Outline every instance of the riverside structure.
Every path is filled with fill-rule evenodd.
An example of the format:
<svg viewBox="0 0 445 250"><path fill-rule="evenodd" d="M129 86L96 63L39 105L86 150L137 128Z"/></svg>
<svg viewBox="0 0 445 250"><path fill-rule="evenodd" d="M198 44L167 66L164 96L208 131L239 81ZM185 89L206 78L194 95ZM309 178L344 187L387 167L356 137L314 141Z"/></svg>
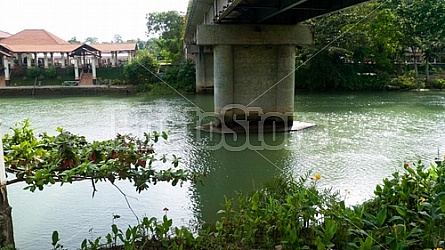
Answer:
<svg viewBox="0 0 445 250"><path fill-rule="evenodd" d="M314 30L312 26L298 24L302 21L368 1L368 0L321 1L317 0L289 0L279 1L253 0L192 0L189 4L187 16L186 29L184 38L188 57L194 60L196 64L196 89L198 93L210 89L214 89L214 111L217 118L216 127L229 126L238 122L239 116L250 123L259 121L263 123L269 121L284 125L285 130L290 130L293 123L295 74L295 64L296 46L314 44Z"/></svg>
<svg viewBox="0 0 445 250"><path fill-rule="evenodd" d="M74 80L79 81L81 85L92 85L96 83L96 67L117 67L125 60L131 60L135 55L137 51L137 47L136 43L119 43L97 44L71 44L66 41L43 29L26 29L14 35L11 35L5 32L0 32L0 67L4 69L0 76L0 86L10 86L11 72L15 67L27 68L36 67L50 68L48 67L59 67L63 68L70 67L74 67Z"/></svg>

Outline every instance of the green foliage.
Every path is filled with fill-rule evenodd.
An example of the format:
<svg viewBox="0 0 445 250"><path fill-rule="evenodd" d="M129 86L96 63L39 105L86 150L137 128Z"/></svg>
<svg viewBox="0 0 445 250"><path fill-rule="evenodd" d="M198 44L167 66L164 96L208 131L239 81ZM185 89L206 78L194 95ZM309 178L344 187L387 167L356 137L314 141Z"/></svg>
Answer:
<svg viewBox="0 0 445 250"><path fill-rule="evenodd" d="M51 68L46 68L43 73L44 76L48 78L55 78L57 75L56 69L53 67L49 67Z"/></svg>
<svg viewBox="0 0 445 250"><path fill-rule="evenodd" d="M41 69L38 67L30 67L32 68L27 68L26 72L27 76L34 80L34 78L39 77L41 74Z"/></svg>
<svg viewBox="0 0 445 250"><path fill-rule="evenodd" d="M27 182L25 189L30 191L41 190L47 185L59 182L63 184L86 179L91 180L93 184L102 181L108 181L113 184L118 180L128 180L133 183L136 190L140 192L149 188L149 184L155 184L160 181L171 182L173 186L188 180L195 180L196 175L186 170L178 168L178 157L172 156L172 166L164 170L154 170L151 163L158 160L167 163L167 156L158 159L153 151L153 145L161 138L167 139L166 133L144 134L144 138L140 139L132 136L118 134L116 138L104 141L98 141L88 142L84 137L73 134L59 127L57 136L51 136L46 133L35 135L27 119L12 129L12 135L6 134L3 140L5 156L6 171L14 173L17 179L8 180L8 184L19 182Z"/></svg>
<svg viewBox="0 0 445 250"><path fill-rule="evenodd" d="M333 47L329 49L321 51L316 56L312 58L310 62L297 67L295 74L296 88L306 89L329 90L337 89L346 90L379 90L384 88L387 79L385 74L380 71L376 71L372 65L362 64L357 64L345 63L344 60L348 52L342 49ZM361 73L377 73L376 75L365 75ZM302 56L300 63L308 59Z"/></svg>
<svg viewBox="0 0 445 250"><path fill-rule="evenodd" d="M130 84L132 84L141 86L145 86L149 84L153 84L160 81L159 80L156 75L158 67L152 56L148 52L147 50L138 51L137 56L129 63L124 66L124 74L128 80Z"/></svg>
<svg viewBox="0 0 445 250"><path fill-rule="evenodd" d="M401 75L391 81L391 85L400 87L402 89L413 89L424 88L425 86L425 82L415 77L414 71L411 71L403 75Z"/></svg>
<svg viewBox="0 0 445 250"><path fill-rule="evenodd" d="M108 84L115 85L125 85L127 84L127 80L124 73L124 69L123 67L119 67L111 68L113 67L108 67L106 68L97 68L97 75L99 84L106 85L110 85Z"/></svg>
<svg viewBox="0 0 445 250"><path fill-rule="evenodd" d="M445 1L376 0L368 3L310 20L307 22L316 26L315 39L315 49L305 49L298 52L297 57L304 61L312 55L316 56L299 70L308 71L299 73L301 77L297 79L296 84L297 88L317 89L381 89L385 86L384 81L401 73L396 71L395 62L403 63L410 52L414 57L419 56L428 62L430 58L439 57L444 47L443 39L445 35L442 28L445 24ZM355 77L354 73L366 73L368 72L377 73L377 79L367 79L362 83L363 79ZM420 86L416 81L410 81L410 85L403 79L396 84L403 87ZM360 68L363 63L368 63L373 66L373 71L364 71ZM418 78L418 60L413 60L415 72L414 78ZM425 71L426 83L429 79L429 63L425 64ZM346 64L353 63L356 71L348 70ZM332 50L343 51L333 58ZM336 63L332 62L340 57L343 61ZM301 65L302 61L297 61L297 65ZM300 78L306 81L301 84Z"/></svg>
<svg viewBox="0 0 445 250"><path fill-rule="evenodd" d="M430 88L437 89L445 89L445 79L435 79L433 80L432 80L430 84Z"/></svg>
<svg viewBox="0 0 445 250"><path fill-rule="evenodd" d="M59 244L60 239L59 236L58 231L53 231L52 236L52 244L53 248L51 249L55 250L59 249L62 250L64 249L62 244L61 246L60 242Z"/></svg>
<svg viewBox="0 0 445 250"><path fill-rule="evenodd" d="M190 60L185 60L187 61L182 61L180 65L171 67L166 70L164 80L171 86L180 91L191 92L195 92L196 85L196 81L195 64Z"/></svg>
<svg viewBox="0 0 445 250"><path fill-rule="evenodd" d="M80 44L81 42L77 40L77 37L75 36L73 37L69 40L68 39L68 43L73 44Z"/></svg>
<svg viewBox="0 0 445 250"><path fill-rule="evenodd" d="M158 50L153 54L158 55L162 55L163 59L169 60L171 62L175 62L179 60L182 56L182 46L183 42L182 39L184 26L185 24L184 15L176 11L170 11L166 12L156 12L147 14L146 18L147 20L146 26L147 26L149 36L155 36L159 38L151 41L155 42L156 46L147 46Z"/></svg>
<svg viewBox="0 0 445 250"><path fill-rule="evenodd" d="M347 207L337 194L332 194L329 190L321 191L316 187L321 176L317 173L313 178L306 175L296 180L289 181L279 178L263 188L248 194L239 193L237 199L226 200L223 209L218 212L220 219L212 226L206 226L195 234L185 228L173 228L171 220L164 216L160 223L154 218L146 218L137 226L130 226L125 232L112 225L112 232L106 236L107 242L99 243L99 240L82 243L82 249L98 249L99 246L112 249L121 243L123 249L184 249L277 249L367 249L443 249L445 244L445 161L437 158L435 163L427 167L420 162L411 165L405 162L403 173L395 172L390 179L384 179L382 184L376 186L374 198L360 205Z"/></svg>

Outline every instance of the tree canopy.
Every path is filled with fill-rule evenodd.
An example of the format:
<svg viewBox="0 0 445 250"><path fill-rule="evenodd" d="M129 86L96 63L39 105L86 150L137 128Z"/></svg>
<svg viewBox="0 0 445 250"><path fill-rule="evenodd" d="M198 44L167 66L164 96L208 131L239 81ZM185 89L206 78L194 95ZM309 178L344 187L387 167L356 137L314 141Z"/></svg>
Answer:
<svg viewBox="0 0 445 250"><path fill-rule="evenodd" d="M176 61L180 59L182 55L182 44L183 46L182 36L185 23L184 15L176 11L169 11L167 12L156 12L147 14L146 18L147 20L146 27L147 25L147 36L151 38L150 43L146 44L150 47L153 42L157 45L151 48L157 48L156 54L160 55L167 60L172 61Z"/></svg>
<svg viewBox="0 0 445 250"><path fill-rule="evenodd" d="M365 79L356 75L362 72L374 72L378 74L377 81L389 82L388 76L404 74L399 70L409 68L411 61L417 78L419 59L424 62L426 81L429 81L429 62L432 56L438 57L444 50L444 32L443 28L445 24L445 1L381 0L375 0L368 3L310 20L305 22L316 26L315 39L315 46L301 49L297 55L299 68L296 74L301 76L297 82L297 87L310 87L326 89L333 88L359 89L368 88L382 88L383 84L361 84L372 79ZM320 67L327 69L326 76L314 76L313 70L320 71ZM407 61L410 64L405 67L399 67Z"/></svg>

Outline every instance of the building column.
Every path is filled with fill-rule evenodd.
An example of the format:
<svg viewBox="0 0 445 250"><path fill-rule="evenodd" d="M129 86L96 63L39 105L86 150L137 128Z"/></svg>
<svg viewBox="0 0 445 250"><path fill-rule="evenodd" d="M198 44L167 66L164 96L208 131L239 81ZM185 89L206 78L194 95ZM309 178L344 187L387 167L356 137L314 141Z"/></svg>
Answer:
<svg viewBox="0 0 445 250"><path fill-rule="evenodd" d="M97 81L96 74L96 57L94 57L91 61L92 74L93 84L94 85L95 85Z"/></svg>
<svg viewBox="0 0 445 250"><path fill-rule="evenodd" d="M18 53L17 55L18 61L19 66L23 66L23 60L22 53Z"/></svg>
<svg viewBox="0 0 445 250"><path fill-rule="evenodd" d="M65 52L61 53L61 68L66 68L66 64L65 53L63 53Z"/></svg>
<svg viewBox="0 0 445 250"><path fill-rule="evenodd" d="M113 50L111 53L111 59L112 67L116 67L116 61L117 61L115 57L115 53Z"/></svg>
<svg viewBox="0 0 445 250"><path fill-rule="evenodd" d="M74 68L75 76L75 80L79 80L80 79L79 74L78 59L76 56L74 59Z"/></svg>
<svg viewBox="0 0 445 250"><path fill-rule="evenodd" d="M32 55L33 54L29 53L27 55L27 68L31 68L32 66Z"/></svg>
<svg viewBox="0 0 445 250"><path fill-rule="evenodd" d="M7 57L5 57L7 56L3 57L4 70L5 76L5 85L8 86L10 85L10 74L9 61Z"/></svg>
<svg viewBox="0 0 445 250"><path fill-rule="evenodd" d="M46 51L44 54L44 68L48 68L48 56Z"/></svg>
<svg viewBox="0 0 445 250"><path fill-rule="evenodd" d="M34 62L35 67L39 67L38 59L38 55L35 51L34 56L35 60L34 58L35 61Z"/></svg>
<svg viewBox="0 0 445 250"><path fill-rule="evenodd" d="M55 67L54 57L54 53L52 52L50 52L51 62L51 66L54 67Z"/></svg>
<svg viewBox="0 0 445 250"><path fill-rule="evenodd" d="M127 59L130 64L133 58L132 55L132 52L130 51L126 52L128 53L128 59Z"/></svg>

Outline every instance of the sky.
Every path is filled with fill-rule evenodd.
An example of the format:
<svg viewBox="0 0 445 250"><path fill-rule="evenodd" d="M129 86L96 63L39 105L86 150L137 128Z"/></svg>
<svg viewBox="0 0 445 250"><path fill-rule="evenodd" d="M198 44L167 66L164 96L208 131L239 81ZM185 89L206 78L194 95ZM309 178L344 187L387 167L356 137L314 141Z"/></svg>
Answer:
<svg viewBox="0 0 445 250"><path fill-rule="evenodd" d="M145 18L147 13L174 10L186 13L188 0L19 0L12 0L2 5L0 16L0 30L6 32L13 34L17 33L25 29L44 29L67 41L74 37L83 43L87 37L94 37L98 38L99 42L111 42L116 34L120 35L124 41L132 39L136 39L147 40L148 38L145 33L147 31Z"/></svg>

